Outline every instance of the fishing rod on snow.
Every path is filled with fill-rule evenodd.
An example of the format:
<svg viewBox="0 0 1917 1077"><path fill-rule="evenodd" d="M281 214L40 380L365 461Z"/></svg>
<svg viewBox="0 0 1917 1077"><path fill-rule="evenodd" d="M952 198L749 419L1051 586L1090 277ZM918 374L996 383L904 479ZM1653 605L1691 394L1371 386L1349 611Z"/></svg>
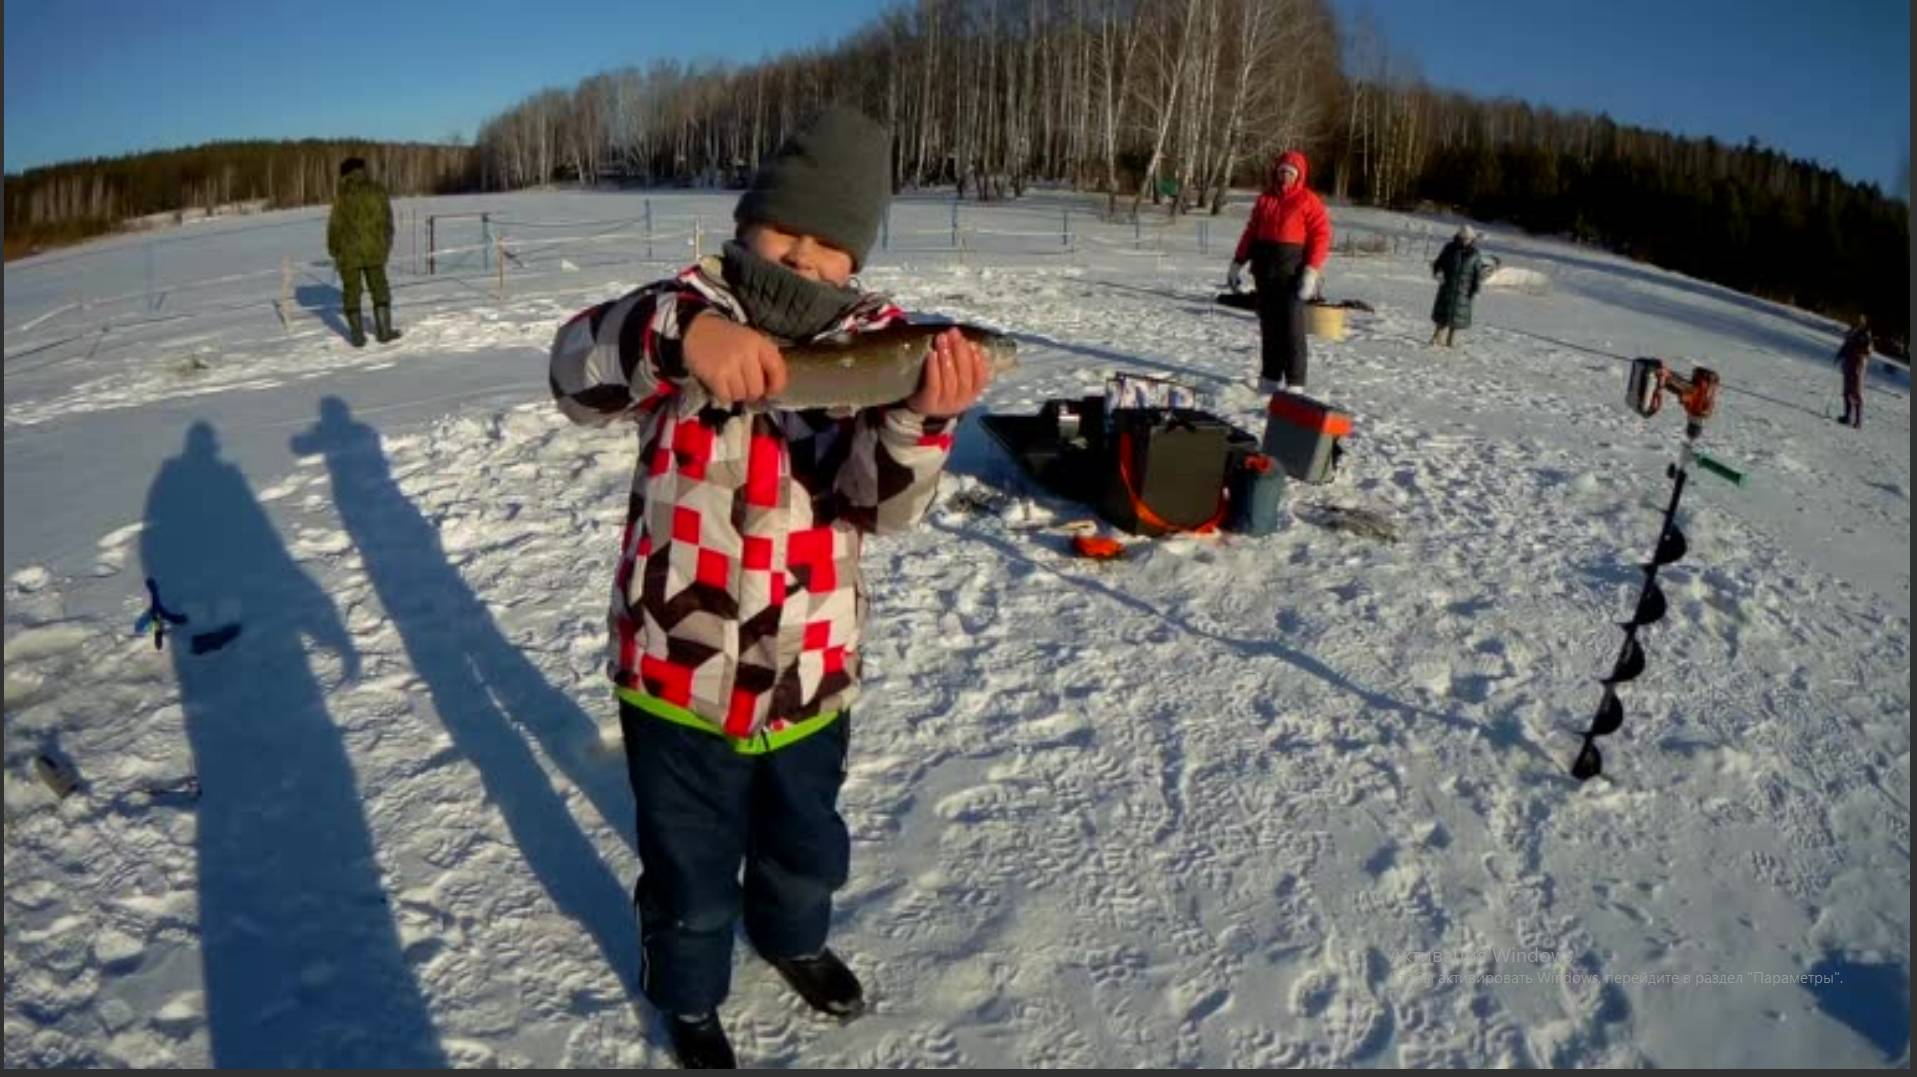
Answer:
<svg viewBox="0 0 1917 1077"><path fill-rule="evenodd" d="M1743 473L1695 449L1706 421L1713 415L1721 383L1715 371L1699 366L1688 377L1680 376L1654 357L1633 359L1626 394L1626 405L1647 419L1659 413L1667 394L1675 398L1686 414L1686 440L1677 461L1666 467L1674 483L1651 559L1640 566L1645 578L1630 620L1618 623L1625 636L1610 674L1600 680L1603 690L1597 710L1569 772L1582 783L1602 773L1602 759L1595 738L1613 734L1622 726L1624 711L1616 687L1635 679L1645 670L1646 658L1637 636L1638 630L1661 621L1669 605L1656 579L1659 569L1684 558L1689 544L1675 517L1692 465L1740 486L1744 480Z"/></svg>
<svg viewBox="0 0 1917 1077"><path fill-rule="evenodd" d="M135 635L150 632L156 649L163 649L170 626L175 627L190 623L187 615L175 612L164 605L161 599L157 581L149 576L144 582L150 598L148 608L137 619L133 630ZM195 633L191 637L191 652L200 655L221 649L241 634L241 624L233 622L208 631Z"/></svg>
<svg viewBox="0 0 1917 1077"><path fill-rule="evenodd" d="M150 598L148 607L137 619L134 628L134 634L144 634L150 629L155 649L163 648L169 625L176 626L187 624L189 619L186 615L169 610L162 602L156 580L148 576L144 582Z"/></svg>

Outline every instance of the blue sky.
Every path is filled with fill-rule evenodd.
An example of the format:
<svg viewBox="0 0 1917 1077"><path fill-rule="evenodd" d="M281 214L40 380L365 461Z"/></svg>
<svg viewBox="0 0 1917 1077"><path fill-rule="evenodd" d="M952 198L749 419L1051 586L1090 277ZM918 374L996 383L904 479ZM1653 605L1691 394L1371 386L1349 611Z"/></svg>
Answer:
<svg viewBox="0 0 1917 1077"><path fill-rule="evenodd" d="M1331 0L1348 34L1360 12L1368 10L1396 51L1416 62L1429 83L1483 97L1508 96L1563 109L1608 112L1616 121L1739 143L1749 136L1794 155L1833 165L1850 177L1890 188L1909 148L1909 4L1901 0Z"/></svg>
<svg viewBox="0 0 1917 1077"><path fill-rule="evenodd" d="M245 0L11 0L5 4L5 166L10 171L59 160L194 143L216 138L338 136L438 140L456 131L469 137L483 118L546 86L569 87L593 72L659 58L753 60L772 52L834 41L887 6L882 0L549 0L544 4L509 0L329 0L324 4ZM1391 43L1437 86L1608 113L1622 121L1741 143L1747 135L1889 187L1909 144L1909 6L1903 0L1330 0L1346 26L1368 8Z"/></svg>
<svg viewBox="0 0 1917 1077"><path fill-rule="evenodd" d="M439 141L455 130L470 138L482 120L545 87L568 87L598 71L665 58L754 60L765 54L830 42L857 28L884 6L876 0L546 0L318 0L7 0L4 7L5 168L10 171L59 160L189 144L220 138L345 136Z"/></svg>

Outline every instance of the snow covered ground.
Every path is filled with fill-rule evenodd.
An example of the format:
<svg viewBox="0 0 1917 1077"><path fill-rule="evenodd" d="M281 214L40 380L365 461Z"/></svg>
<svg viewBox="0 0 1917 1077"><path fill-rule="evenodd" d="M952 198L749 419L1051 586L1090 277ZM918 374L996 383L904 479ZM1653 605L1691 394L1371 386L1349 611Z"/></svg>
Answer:
<svg viewBox="0 0 1917 1077"><path fill-rule="evenodd" d="M1875 371L1861 433L1836 425L1835 324L1587 249L1493 230L1485 241L1525 286L1487 291L1460 350L1428 350L1429 258L1451 224L1339 207L1333 219L1385 251L1333 257L1326 292L1375 304L1342 343L1313 342L1312 388L1357 417L1343 473L1330 487L1292 487L1290 522L1276 536L1154 541L1114 564L1075 561L1061 526L1089 512L1036 494L990 440L968 427L926 526L867 547L874 620L844 808L856 846L833 937L876 997L874 1012L844 1028L812 1017L743 946L725 1018L748 1065L1908 1065L1910 379ZM489 210L513 253L505 283L470 250L419 276L404 238L395 262L401 342L360 352L343 343L315 211L201 224L11 263L5 269L5 1060L6 1064L415 1063L632 1066L670 1061L636 989L630 804L602 669L604 602L634 449L628 432L570 428L546 399L543 349L565 314L666 272L729 218L729 196L652 194L654 260L646 262L645 196L554 193L405 202L401 214ZM867 280L913 309L997 325L1022 335L1022 367L991 388L989 408L1025 413L1124 368L1180 377L1256 433L1254 319L1211 303L1244 212L1134 231L1059 193L1009 208L963 207L956 252L948 200L901 199ZM1607 776L1582 787L1565 777L1656 528L1683 422L1623 410L1624 362L1635 354L1716 368L1727 386L1706 446L1752 475L1744 489L1701 476L1685 499L1691 555L1666 572L1672 614L1646 633L1650 670L1625 690L1626 725L1602 743ZM190 621L161 652L131 632L149 573ZM1328 503L1386 511L1404 536L1388 544L1313 524ZM31 765L47 749L75 761L83 790L57 802ZM190 634L237 622L235 642L194 656Z"/></svg>

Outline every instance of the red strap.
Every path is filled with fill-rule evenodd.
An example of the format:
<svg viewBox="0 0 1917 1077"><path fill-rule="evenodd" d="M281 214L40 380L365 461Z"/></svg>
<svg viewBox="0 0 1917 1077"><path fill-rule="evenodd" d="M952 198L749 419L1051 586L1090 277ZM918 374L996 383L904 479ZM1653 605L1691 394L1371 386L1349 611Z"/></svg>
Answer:
<svg viewBox="0 0 1917 1077"><path fill-rule="evenodd" d="M1278 417L1295 426L1336 437L1350 435L1352 428L1350 416L1285 392L1276 392L1271 395L1267 405L1267 414Z"/></svg>
<svg viewBox="0 0 1917 1077"><path fill-rule="evenodd" d="M1100 536L1091 536L1080 534L1073 538L1073 547L1079 555L1097 559L1110 559L1122 556L1124 548L1118 541Z"/></svg>
<svg viewBox="0 0 1917 1077"><path fill-rule="evenodd" d="M1119 456L1118 466L1120 478L1134 513L1138 520L1152 527L1171 533L1186 532L1204 534L1216 531L1226 514L1228 506L1224 491L1221 487L1217 510L1211 518L1197 525L1188 527L1170 523L1159 516L1147 505L1137 491L1131 476L1131 436L1129 432L1119 434L1117 449Z"/></svg>

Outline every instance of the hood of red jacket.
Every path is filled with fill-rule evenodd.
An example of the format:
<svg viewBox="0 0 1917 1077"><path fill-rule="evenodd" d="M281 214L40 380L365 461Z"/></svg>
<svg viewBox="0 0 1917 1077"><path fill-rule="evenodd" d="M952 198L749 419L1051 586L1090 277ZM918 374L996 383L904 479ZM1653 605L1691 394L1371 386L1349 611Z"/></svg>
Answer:
<svg viewBox="0 0 1917 1077"><path fill-rule="evenodd" d="M1301 151L1288 150L1274 158L1268 170L1267 181L1267 190L1273 193L1282 193L1283 189L1280 184L1279 169L1288 163L1299 171L1298 189L1306 189L1308 185L1309 169L1307 158Z"/></svg>

